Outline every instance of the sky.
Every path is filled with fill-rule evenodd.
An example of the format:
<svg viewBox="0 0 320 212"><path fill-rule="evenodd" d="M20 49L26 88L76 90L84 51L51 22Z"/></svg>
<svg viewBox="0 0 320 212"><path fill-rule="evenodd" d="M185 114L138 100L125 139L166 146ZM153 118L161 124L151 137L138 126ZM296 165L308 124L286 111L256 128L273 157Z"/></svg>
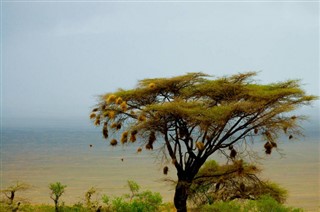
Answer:
<svg viewBox="0 0 320 212"><path fill-rule="evenodd" d="M253 2L198 2L124 1L120 2L48 1L41 2L33 1L12 1L1 2L1 61L1 117L4 125L31 124L42 121L56 123L60 120L88 120L88 115L96 103L98 95L114 91L120 88L133 88L141 78L168 77L199 71L218 77L249 71L258 71L257 80L262 83L278 82L290 79L301 79L303 87L308 94L319 95L319 2L284 2ZM320 106L317 102L313 112Z"/></svg>

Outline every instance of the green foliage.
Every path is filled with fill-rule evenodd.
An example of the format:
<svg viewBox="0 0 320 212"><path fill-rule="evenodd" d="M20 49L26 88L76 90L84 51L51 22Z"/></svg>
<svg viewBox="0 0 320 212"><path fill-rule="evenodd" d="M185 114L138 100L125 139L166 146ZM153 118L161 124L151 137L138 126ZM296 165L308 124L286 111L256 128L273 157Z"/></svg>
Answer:
<svg viewBox="0 0 320 212"><path fill-rule="evenodd" d="M236 201L230 201L224 202L220 201L215 203L216 204L209 205L205 205L198 208L198 211L205 212L213 211L214 212L302 212L303 210L298 208L294 208L285 206L281 204L269 196L261 196L258 200Z"/></svg>
<svg viewBox="0 0 320 212"><path fill-rule="evenodd" d="M2 202L1 207L7 211L17 211L22 208L23 205L26 204L27 201L23 198L20 197L20 193L31 188L32 187L28 184L23 182L20 182L18 181L14 183L6 188L1 190L1 193L4 198L4 200L2 197L1 202ZM17 192L19 192L19 196L17 198Z"/></svg>
<svg viewBox="0 0 320 212"><path fill-rule="evenodd" d="M138 130L142 139L143 132L157 131L164 135L169 132L177 132L174 130L186 127L189 136L202 134L211 137L207 142L213 142L217 135L221 135L226 144L228 138L239 131L246 132L235 141L243 139L245 135L256 128L260 128L259 135L265 136L265 132L269 131L268 139L274 140L285 127L285 133L290 135L300 133L296 120L304 118L297 116L294 120L284 114L293 110L298 106L308 104L318 97L307 95L300 87L299 81L293 80L263 85L255 83L253 79L255 72L250 72L213 79L202 73L189 73L185 75L168 78L157 78L140 80L136 88L128 90L120 90L102 95L98 107L94 109L91 115L97 125L103 124L104 133L108 128L115 130L110 126L115 123L132 123L126 126L128 132ZM207 144L206 148L214 148ZM224 144L219 142L222 149ZM193 148L187 148L189 152ZM140 120L141 116L146 117ZM176 155L169 155L175 158ZM194 137L193 142L197 142Z"/></svg>
<svg viewBox="0 0 320 212"><path fill-rule="evenodd" d="M146 212L159 211L160 207L161 207L162 199L161 195L158 193L154 193L150 191L145 191L141 193L139 193L130 201L125 200L123 197L118 197L112 200L112 209L113 211L126 212Z"/></svg>
<svg viewBox="0 0 320 212"><path fill-rule="evenodd" d="M220 165L211 159L203 165L196 176L190 188L189 195L189 200L198 205L215 203L220 200L225 201L236 199L257 199L261 196L265 195L269 195L277 201L283 203L287 197L287 191L275 183L264 181L258 178L259 168L253 165L245 163L241 160L240 161L234 160L233 163L225 165Z"/></svg>
<svg viewBox="0 0 320 212"><path fill-rule="evenodd" d="M261 196L258 200L254 201L253 200L249 201L248 202L244 207L243 211L262 212L295 212L304 211L301 209L297 208L287 207L281 204L274 199L268 195L263 195L265 196Z"/></svg>
<svg viewBox="0 0 320 212"><path fill-rule="evenodd" d="M21 192L29 189L32 187L29 184L22 182L17 181L17 182L11 185L6 188L1 190L1 193L5 196L7 204L14 204L17 193L17 192Z"/></svg>
<svg viewBox="0 0 320 212"><path fill-rule="evenodd" d="M23 205L19 210L19 211L28 212L55 212L55 210L56 210L54 206L46 205L34 205L26 204L28 205ZM86 208L78 205L74 205L72 206L59 206L59 211L64 212L91 212Z"/></svg>
<svg viewBox="0 0 320 212"><path fill-rule="evenodd" d="M298 80L289 80L282 82L267 84L257 84L253 79L255 72L248 72L213 79L204 73L188 73L184 75L168 78L160 78L146 79L139 81L137 87L129 90L120 90L102 95L98 104L92 111L90 117L96 126L102 125L103 136L108 139L108 130L125 130L126 135L134 134L132 142L138 140L145 144L146 149L153 149L153 142L157 141L168 150L162 152L169 155L178 173L178 181L183 181L185 188L181 188L181 182L176 188L175 204L178 210L185 210L187 197L185 190L189 190L187 184L191 184L204 162L213 154L218 151L223 151L241 142L248 144L246 139L259 140L263 139L267 142L264 146L266 154L271 154L273 148L277 148L276 140L283 132L290 139L295 135L300 135L299 120L303 120L304 116L295 116L287 115L298 107L304 105L308 105L319 97L305 94ZM235 159L237 151L233 149L231 154L225 154L227 158ZM117 141L112 138L110 144L113 146L117 145ZM123 136L122 143L127 143L127 136ZM118 136L121 133L113 133Z"/></svg>
<svg viewBox="0 0 320 212"><path fill-rule="evenodd" d="M212 205L205 205L199 210L202 212L237 212L241 211L241 205L236 203L237 202L226 202L221 201L217 202Z"/></svg>
<svg viewBox="0 0 320 212"><path fill-rule="evenodd" d="M272 182L266 181L267 182L263 182L263 185L261 194L268 195L272 197L275 200L280 203L284 203L288 196L288 194L287 190L283 188L277 184Z"/></svg>
<svg viewBox="0 0 320 212"><path fill-rule="evenodd" d="M162 204L162 198L159 193L154 193L150 191L137 192L132 201L125 197L114 197L110 202L110 198L103 194L102 201L107 205L99 208L101 212L148 212L165 211L169 212L174 211L174 206L170 203ZM231 201L218 201L213 204L209 204L203 205L190 211L219 212L288 212L302 212L302 209L289 207L283 205L271 197L265 195L260 197L256 200L245 200L239 201L235 200ZM49 205L37 205L23 204L19 209L19 211L30 212L54 212L56 207ZM83 205L83 203L79 202L71 206L62 205L58 207L60 212L92 212L93 210ZM8 205L0 202L1 211L13 211Z"/></svg>
<svg viewBox="0 0 320 212"><path fill-rule="evenodd" d="M67 186L60 183L61 182L55 182L57 183L52 183L49 185L49 189L51 190L50 198L54 201L55 207L55 211L58 212L59 210L59 200L62 195L65 191L65 189Z"/></svg>
<svg viewBox="0 0 320 212"><path fill-rule="evenodd" d="M137 192L138 194L140 187L135 181L129 180L128 181L128 185L130 190L132 194L133 197Z"/></svg>
<svg viewBox="0 0 320 212"><path fill-rule="evenodd" d="M49 186L50 191L51 189L51 198L57 199L58 198L65 192L65 188L68 186L64 185L63 185L59 182L55 182L57 183L51 183Z"/></svg>
<svg viewBox="0 0 320 212"><path fill-rule="evenodd" d="M123 197L117 197L112 200L110 206L109 203L110 199L106 196L103 197L103 202L108 205L108 207L111 211L128 212L146 212L159 211L159 209L163 206L162 203L162 198L160 194L155 192L156 193L146 190L148 191L139 192L140 188L140 187L136 182L132 181L129 180L128 183L131 194L124 195Z"/></svg>
<svg viewBox="0 0 320 212"><path fill-rule="evenodd" d="M92 199L95 194L97 193L97 189L95 187L91 187L85 194L85 204L87 209L94 211L99 207L99 203L98 200L94 200Z"/></svg>
<svg viewBox="0 0 320 212"><path fill-rule="evenodd" d="M101 198L103 203L108 205L110 200L110 199L107 195L103 195L102 198Z"/></svg>

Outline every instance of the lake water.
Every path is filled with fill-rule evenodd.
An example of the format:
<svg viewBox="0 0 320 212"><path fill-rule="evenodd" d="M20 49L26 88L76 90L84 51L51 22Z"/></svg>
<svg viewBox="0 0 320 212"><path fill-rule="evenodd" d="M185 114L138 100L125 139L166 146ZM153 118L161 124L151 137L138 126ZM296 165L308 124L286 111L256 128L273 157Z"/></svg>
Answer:
<svg viewBox="0 0 320 212"><path fill-rule="evenodd" d="M93 186L97 187L100 194L106 194L112 197L128 192L127 180L134 180L142 186L141 190L148 189L159 192L163 195L165 201L172 201L174 192L172 184L162 181L166 176L176 180L174 167L169 164L159 163L157 151L144 151L139 154L135 153L139 145L122 147L123 146L111 147L107 141L102 138L100 131L84 129L61 129L61 130L34 128L32 129L3 129L1 137L1 187L4 188L13 182L18 181L26 182L33 186L30 190L20 194L33 203L53 203L49 196L48 184L59 181L67 185L66 194L62 196L62 201L71 204L82 201L86 190ZM319 190L319 132L312 136L308 136L298 141L285 141L279 145L287 156L283 158L278 154L273 154L266 160L262 160L263 178L279 183L289 191L289 197L287 203L292 206L301 207L309 211L320 211ZM161 173L164 165L169 165L169 175L165 176ZM263 143L260 148L262 153ZM90 143L94 146L89 147Z"/></svg>

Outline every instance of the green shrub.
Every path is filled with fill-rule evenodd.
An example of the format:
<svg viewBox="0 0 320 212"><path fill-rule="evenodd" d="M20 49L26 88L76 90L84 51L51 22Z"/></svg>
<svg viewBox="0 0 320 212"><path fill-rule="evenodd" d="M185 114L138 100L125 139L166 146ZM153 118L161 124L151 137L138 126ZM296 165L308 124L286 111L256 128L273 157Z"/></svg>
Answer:
<svg viewBox="0 0 320 212"><path fill-rule="evenodd" d="M297 208L288 207L280 203L270 196L269 195L265 195L258 198L260 199L254 200L241 200L227 201L225 202L221 201L215 202L215 203L211 205L207 204L200 207L199 207L197 211L206 212L212 211L213 212L300 212L304 210Z"/></svg>
<svg viewBox="0 0 320 212"><path fill-rule="evenodd" d="M113 199L112 204L112 210L121 212L125 212L130 211L130 206L129 202L125 201L122 197L117 197Z"/></svg>
<svg viewBox="0 0 320 212"><path fill-rule="evenodd" d="M245 205L244 210L244 211L261 212L295 212L304 211L301 209L289 207L288 207L280 203L270 196L268 195L263 195L265 196L261 196L258 200L251 200Z"/></svg>
<svg viewBox="0 0 320 212"><path fill-rule="evenodd" d="M208 160L199 171L189 190L189 195L188 200L192 202L195 205L199 206L216 202L222 201L226 202L235 199L257 199L261 196L268 195L272 197L280 203L285 202L287 195L287 191L275 183L259 179L258 175L260 169L253 164L249 164L241 160L234 160L232 164L220 165L214 160Z"/></svg>
<svg viewBox="0 0 320 212"><path fill-rule="evenodd" d="M132 181L128 181L128 184L131 194L127 194L122 197L118 197L114 198L111 202L111 205L109 205L109 197L105 195L103 196L102 200L112 211L123 212L148 212L159 211L159 210L162 205L162 197L159 193L155 192L152 192L148 190L147 191L139 192L140 188L140 187L136 182Z"/></svg>
<svg viewBox="0 0 320 212"><path fill-rule="evenodd" d="M201 208L200 212L237 212L241 211L241 205L231 201L232 202L227 201L229 202L218 201L220 202L215 202L214 204L210 205L205 205L202 207Z"/></svg>

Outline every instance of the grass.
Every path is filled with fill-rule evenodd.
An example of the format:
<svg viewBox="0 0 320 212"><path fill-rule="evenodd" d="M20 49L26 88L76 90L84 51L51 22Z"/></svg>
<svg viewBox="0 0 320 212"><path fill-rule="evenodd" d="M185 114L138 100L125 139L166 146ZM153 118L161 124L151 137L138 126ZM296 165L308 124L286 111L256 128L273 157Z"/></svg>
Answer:
<svg viewBox="0 0 320 212"><path fill-rule="evenodd" d="M97 200L92 201L92 195L97 195L96 188L93 187L86 192L85 200L83 202L79 202L73 205L66 205L61 201L57 211L62 212L91 212L95 211L108 212L166 212L176 211L172 203L163 203L161 193L153 192L148 190L140 191L140 187L135 181L128 181L129 193L119 197L115 197L111 198L106 195L98 196ZM212 212L288 212L300 212L304 210L297 208L288 207L280 203L270 196L262 196L256 200L244 200L222 201L217 201L212 204L201 205L201 206L194 208L189 208L189 211ZM55 212L56 210L55 206L46 204L38 205L31 205L33 204L23 202L19 205L17 200L12 203L6 199L3 199L0 203L0 211L14 211L37 212ZM16 210L18 205L19 210Z"/></svg>

